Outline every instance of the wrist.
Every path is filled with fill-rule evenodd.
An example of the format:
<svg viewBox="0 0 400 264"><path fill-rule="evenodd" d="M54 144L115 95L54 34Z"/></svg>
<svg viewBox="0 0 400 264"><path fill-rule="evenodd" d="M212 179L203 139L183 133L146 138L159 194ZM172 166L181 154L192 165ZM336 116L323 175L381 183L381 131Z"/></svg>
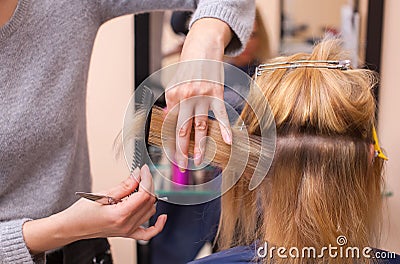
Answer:
<svg viewBox="0 0 400 264"><path fill-rule="evenodd" d="M83 239L77 231L75 221L68 218L68 214L64 211L63 211L56 214L52 215L47 218L48 221L51 226L52 231L51 238L61 246L71 243L78 240Z"/></svg>
<svg viewBox="0 0 400 264"><path fill-rule="evenodd" d="M189 32L190 35L194 35L202 39L206 39L213 42L214 44L223 46L225 48L229 43L233 37L233 33L229 25L223 21L219 19L213 18L202 18L194 22Z"/></svg>

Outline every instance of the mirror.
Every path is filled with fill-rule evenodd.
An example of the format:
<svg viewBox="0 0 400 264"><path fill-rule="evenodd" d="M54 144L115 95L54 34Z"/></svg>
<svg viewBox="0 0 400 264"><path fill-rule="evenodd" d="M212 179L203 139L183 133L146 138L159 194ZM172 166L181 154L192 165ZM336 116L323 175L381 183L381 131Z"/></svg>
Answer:
<svg viewBox="0 0 400 264"><path fill-rule="evenodd" d="M365 58L364 54L365 50L368 4L368 0L327 0L323 1L315 0L281 0L281 45L280 50L281 54L291 54L299 52L310 52L314 44L328 35L342 38L345 49L350 51L352 66L357 67L364 64Z"/></svg>

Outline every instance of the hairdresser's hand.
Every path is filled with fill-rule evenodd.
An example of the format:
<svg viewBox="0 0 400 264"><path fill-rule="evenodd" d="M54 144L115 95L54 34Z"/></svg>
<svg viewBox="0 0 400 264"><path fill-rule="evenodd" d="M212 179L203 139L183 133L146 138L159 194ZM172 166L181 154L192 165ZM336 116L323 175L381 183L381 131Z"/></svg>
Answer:
<svg viewBox="0 0 400 264"><path fill-rule="evenodd" d="M188 151L190 139L190 134L193 124L195 129L195 138L194 157L195 165L199 165L204 157L204 144L200 144L202 139L207 135L207 131L208 109L213 110L216 118L220 123L221 132L224 140L229 145L232 141L228 118L223 100L223 96L224 88L222 84L217 84L210 82L190 82L167 90L166 95L167 106L169 111L175 107L179 107L176 141L176 152L175 156L178 166L183 169L187 168ZM184 61L204 59L222 61L225 47L232 38L232 34L231 30L227 24L220 20L211 18L203 18L194 23L185 41L181 55L180 61ZM179 73L182 75L189 76L194 76L199 73L190 72L192 67L188 67ZM183 102L184 100L197 96L201 96L196 99ZM223 84L223 73L219 81ZM204 69L208 70L206 63ZM207 78L206 73L203 77Z"/></svg>
<svg viewBox="0 0 400 264"><path fill-rule="evenodd" d="M116 199L124 199L115 205L104 205L84 199L81 199L70 207L63 211L47 218L26 222L23 227L24 238L28 247L33 254L62 246L77 240L100 237L124 237L144 240L148 240L162 231L166 221L166 215L159 216L154 226L147 228L139 226L146 222L155 212L155 198L152 192L152 178L148 167L146 165L140 170L138 169L134 171L135 178L129 177L117 186L107 191L99 193L106 194ZM139 191L130 195L138 186L140 181Z"/></svg>

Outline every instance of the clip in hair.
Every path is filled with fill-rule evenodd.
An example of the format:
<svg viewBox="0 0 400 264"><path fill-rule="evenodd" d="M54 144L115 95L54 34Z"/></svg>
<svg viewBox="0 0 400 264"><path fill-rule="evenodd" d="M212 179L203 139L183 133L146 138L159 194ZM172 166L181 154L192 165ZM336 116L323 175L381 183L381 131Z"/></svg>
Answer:
<svg viewBox="0 0 400 264"><path fill-rule="evenodd" d="M280 62L264 64L260 64L256 69L255 76L259 76L265 71L272 71L278 69L286 69L309 68L322 68L331 69L348 70L351 64L350 60L297 60L299 61L284 62Z"/></svg>
<svg viewBox="0 0 400 264"><path fill-rule="evenodd" d="M372 134L374 143L375 157L382 158L380 159L388 160L388 159L383 153L380 147L378 140L377 133L374 125L372 129Z"/></svg>

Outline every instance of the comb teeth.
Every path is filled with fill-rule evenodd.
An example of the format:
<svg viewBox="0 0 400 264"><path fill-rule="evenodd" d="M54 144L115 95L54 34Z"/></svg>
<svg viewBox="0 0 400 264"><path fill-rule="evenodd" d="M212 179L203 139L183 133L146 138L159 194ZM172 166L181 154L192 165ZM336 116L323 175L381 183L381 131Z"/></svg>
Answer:
<svg viewBox="0 0 400 264"><path fill-rule="evenodd" d="M135 149L133 159L132 158L131 172L133 172L135 168L139 167L141 166L142 156L140 144L139 139L136 139L135 142L134 147Z"/></svg>
<svg viewBox="0 0 400 264"><path fill-rule="evenodd" d="M141 109L145 110L147 115L147 111L152 108L151 107L153 102L153 94L150 88L144 85L144 86L136 90L135 91L135 111L137 111ZM131 174L137 167L141 167L144 163L142 153L147 150L146 149L146 143L141 139L136 139L134 145L134 153L131 166ZM146 130L145 133L144 137L146 137Z"/></svg>

